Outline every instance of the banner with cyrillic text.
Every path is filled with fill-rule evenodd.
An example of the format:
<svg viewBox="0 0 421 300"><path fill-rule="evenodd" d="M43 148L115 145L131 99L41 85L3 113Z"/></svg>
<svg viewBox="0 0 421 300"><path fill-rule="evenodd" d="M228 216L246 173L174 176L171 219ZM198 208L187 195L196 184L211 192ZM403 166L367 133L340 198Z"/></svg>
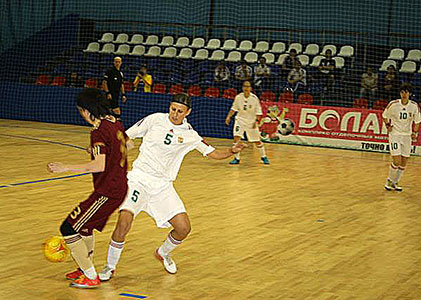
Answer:
<svg viewBox="0 0 421 300"><path fill-rule="evenodd" d="M330 107L274 102L262 102L263 116L259 127L263 141L279 143L285 143L359 150L368 151L389 152L389 148L387 131L382 118L382 111L377 110L337 107ZM411 150L411 154L421 155L421 143L419 137L417 141L412 143Z"/></svg>

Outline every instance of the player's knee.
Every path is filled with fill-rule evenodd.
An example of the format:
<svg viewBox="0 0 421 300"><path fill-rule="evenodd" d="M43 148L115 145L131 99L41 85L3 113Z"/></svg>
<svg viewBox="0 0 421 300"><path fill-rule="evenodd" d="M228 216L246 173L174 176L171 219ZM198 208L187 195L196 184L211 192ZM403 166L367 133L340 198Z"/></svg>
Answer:
<svg viewBox="0 0 421 300"><path fill-rule="evenodd" d="M183 238L183 239L188 236L191 231L191 227L189 223L186 223L180 226L176 229L178 235L182 236Z"/></svg>
<svg viewBox="0 0 421 300"><path fill-rule="evenodd" d="M122 211L119 218L116 230L119 234L119 235L126 236L127 234L130 230L133 218L132 217L129 212Z"/></svg>
<svg viewBox="0 0 421 300"><path fill-rule="evenodd" d="M68 236L77 234L77 233L73 228L70 223L66 220L61 224L60 229L60 231L63 236Z"/></svg>

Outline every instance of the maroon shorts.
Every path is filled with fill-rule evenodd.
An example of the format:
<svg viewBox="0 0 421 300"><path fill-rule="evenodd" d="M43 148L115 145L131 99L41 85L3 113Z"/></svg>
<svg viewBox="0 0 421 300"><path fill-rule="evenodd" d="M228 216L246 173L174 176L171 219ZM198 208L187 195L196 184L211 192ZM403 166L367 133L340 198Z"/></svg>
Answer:
<svg viewBox="0 0 421 300"><path fill-rule="evenodd" d="M67 216L66 221L70 223L75 231L83 235L92 235L94 229L102 231L110 215L121 205L124 200L124 196L121 199L117 198L109 198L102 195L94 191L89 197L89 198L82 202Z"/></svg>

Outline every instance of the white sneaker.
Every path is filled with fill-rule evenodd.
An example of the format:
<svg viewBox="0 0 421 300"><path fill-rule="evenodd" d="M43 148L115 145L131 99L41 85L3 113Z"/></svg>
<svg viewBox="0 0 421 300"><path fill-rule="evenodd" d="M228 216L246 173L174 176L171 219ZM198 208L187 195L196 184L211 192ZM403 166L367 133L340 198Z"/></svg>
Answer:
<svg viewBox="0 0 421 300"><path fill-rule="evenodd" d="M397 191L403 191L403 188L402 187L398 185L398 182L393 185L393 186L396 192Z"/></svg>
<svg viewBox="0 0 421 300"><path fill-rule="evenodd" d="M393 188L394 190L394 185L392 181L388 178L384 187L386 190L391 191Z"/></svg>
<svg viewBox="0 0 421 300"><path fill-rule="evenodd" d="M104 269L98 273L98 274L100 281L107 281L114 277L115 273L115 269L110 268L109 266L105 265Z"/></svg>
<svg viewBox="0 0 421 300"><path fill-rule="evenodd" d="M171 274L175 274L177 272L177 268L175 263L171 257L170 255L163 256L159 254L158 249L159 251L159 247L155 252L155 257L162 262L166 271Z"/></svg>

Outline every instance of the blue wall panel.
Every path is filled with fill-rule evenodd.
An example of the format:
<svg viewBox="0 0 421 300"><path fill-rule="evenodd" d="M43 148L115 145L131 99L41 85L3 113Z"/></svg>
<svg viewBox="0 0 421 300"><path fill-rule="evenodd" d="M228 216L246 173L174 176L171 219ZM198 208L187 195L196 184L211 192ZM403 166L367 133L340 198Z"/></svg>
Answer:
<svg viewBox="0 0 421 300"><path fill-rule="evenodd" d="M65 124L69 124L86 125L86 123L80 116L76 108L76 96L81 89L42 86L8 83L0 83L0 93L2 96L2 108L0 111L0 118L37 121ZM232 126L229 127L225 126L224 121L232 103L232 100L224 99L214 99L202 97L193 97L193 108L188 120L200 135L211 137L228 138L232 137ZM123 113L122 117L124 124L127 128L132 125L140 119L152 113L159 112L167 112L171 96L166 94L127 93L129 101L125 104L121 106Z"/></svg>

